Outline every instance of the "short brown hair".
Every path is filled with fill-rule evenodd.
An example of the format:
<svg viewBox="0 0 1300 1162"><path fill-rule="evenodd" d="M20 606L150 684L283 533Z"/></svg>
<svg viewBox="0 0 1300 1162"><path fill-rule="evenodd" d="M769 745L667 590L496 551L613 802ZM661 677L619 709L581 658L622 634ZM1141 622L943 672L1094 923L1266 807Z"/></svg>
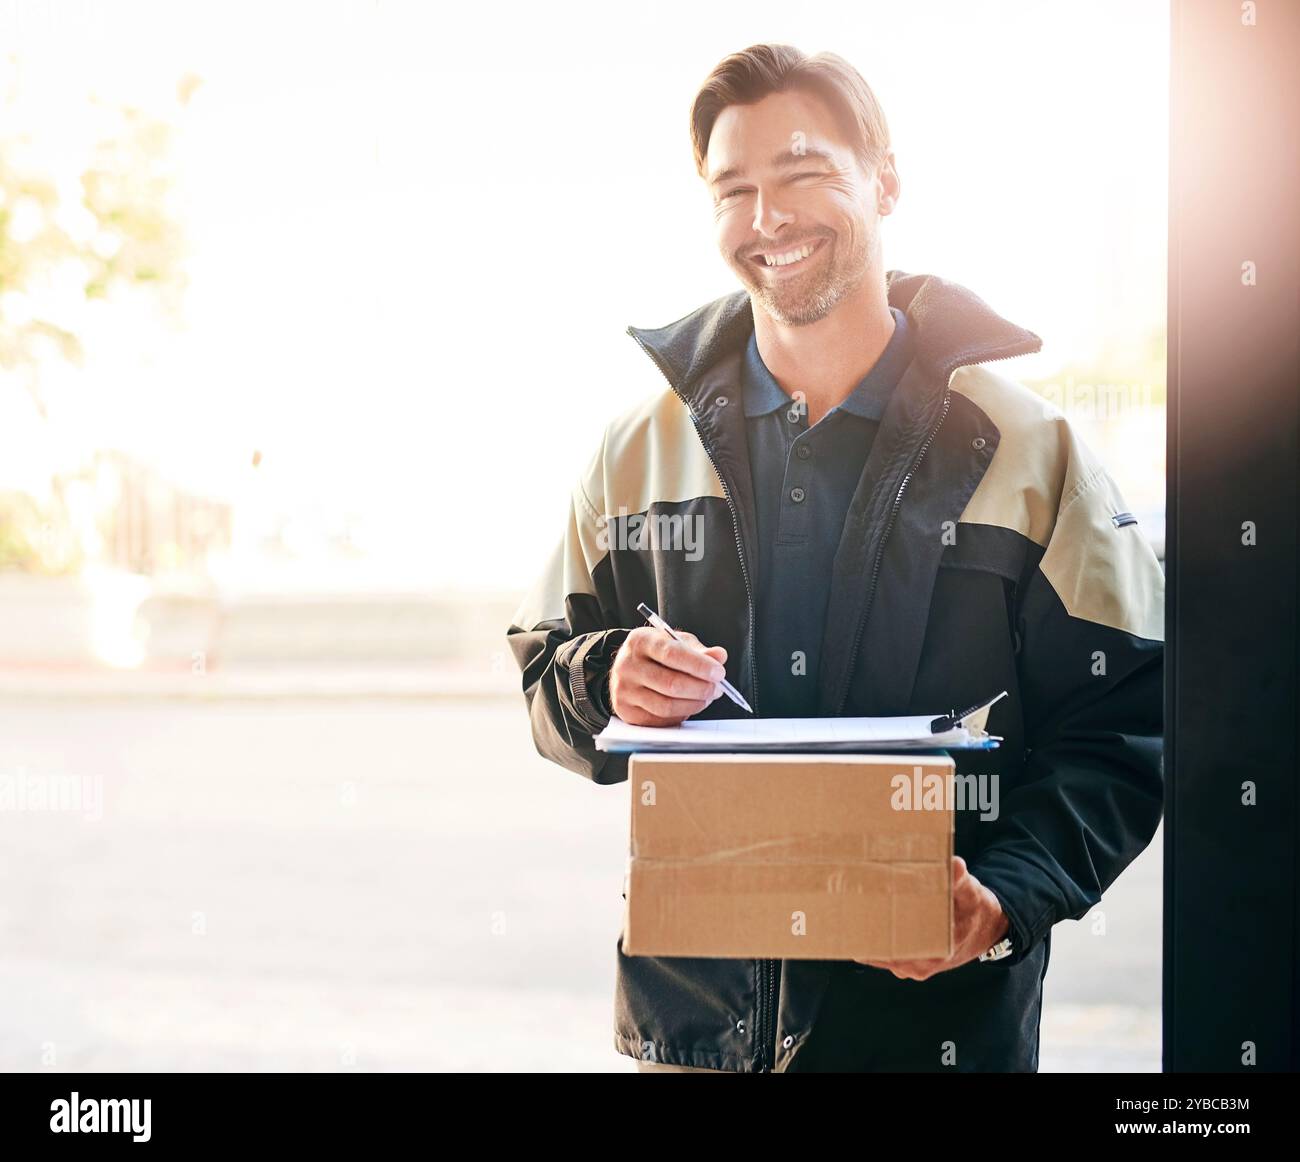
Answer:
<svg viewBox="0 0 1300 1162"><path fill-rule="evenodd" d="M773 93L797 90L819 97L830 109L853 146L854 152L867 170L873 170L889 152L889 132L884 113L869 85L853 66L837 54L824 52L811 56L792 46L780 44L758 44L727 56L714 68L694 99L691 112L691 135L697 172L705 177L708 145L717 118L726 106L754 104Z"/></svg>

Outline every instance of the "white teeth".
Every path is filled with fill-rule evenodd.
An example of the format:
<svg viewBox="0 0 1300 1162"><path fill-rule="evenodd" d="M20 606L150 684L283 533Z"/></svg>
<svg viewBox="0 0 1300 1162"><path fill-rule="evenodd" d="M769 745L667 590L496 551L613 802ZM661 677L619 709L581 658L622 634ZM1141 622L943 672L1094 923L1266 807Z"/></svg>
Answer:
<svg viewBox="0 0 1300 1162"><path fill-rule="evenodd" d="M814 248L811 243L799 249L775 256L768 254L763 255L768 266L784 266L801 260L809 255Z"/></svg>

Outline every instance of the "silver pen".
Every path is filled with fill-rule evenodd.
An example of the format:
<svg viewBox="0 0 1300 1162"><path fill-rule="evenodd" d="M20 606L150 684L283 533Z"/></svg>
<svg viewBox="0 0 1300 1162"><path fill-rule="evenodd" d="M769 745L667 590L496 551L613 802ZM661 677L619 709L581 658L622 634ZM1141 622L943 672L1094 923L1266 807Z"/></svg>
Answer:
<svg viewBox="0 0 1300 1162"><path fill-rule="evenodd" d="M639 603L637 607L638 612L649 622L656 627L668 633L673 639L679 641L683 641L666 622L654 611L644 603ZM719 683L724 693L735 703L746 711L752 714L752 709L740 693L724 678Z"/></svg>

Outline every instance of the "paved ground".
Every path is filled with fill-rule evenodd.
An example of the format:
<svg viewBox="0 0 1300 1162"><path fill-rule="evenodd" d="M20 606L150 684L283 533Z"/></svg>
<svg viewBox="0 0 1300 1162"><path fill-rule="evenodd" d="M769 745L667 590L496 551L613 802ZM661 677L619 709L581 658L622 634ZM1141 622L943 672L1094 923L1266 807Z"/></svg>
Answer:
<svg viewBox="0 0 1300 1162"><path fill-rule="evenodd" d="M89 796L80 811L0 810L0 1069L421 1070L453 1069L631 1070L610 1046L614 950L621 915L627 808L626 787L596 787L535 757L519 700L418 701L413 699L275 698L210 701L0 696L0 773L47 787L49 776L88 776ZM1043 1027L1042 1069L1156 1069L1159 1057L1159 844L1130 869L1105 902L1105 934L1079 923L1057 926Z"/></svg>

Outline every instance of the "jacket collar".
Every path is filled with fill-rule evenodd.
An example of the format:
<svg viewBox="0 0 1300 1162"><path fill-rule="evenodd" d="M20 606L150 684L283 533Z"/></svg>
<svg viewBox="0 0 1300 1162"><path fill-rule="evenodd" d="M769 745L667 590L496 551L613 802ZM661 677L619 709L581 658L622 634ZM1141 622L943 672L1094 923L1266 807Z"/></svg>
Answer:
<svg viewBox="0 0 1300 1162"><path fill-rule="evenodd" d="M915 359L924 371L939 377L945 386L953 371L960 366L1036 352L1042 348L1040 336L1001 317L974 293L960 285L932 275L915 275L895 270L886 273L888 304L906 313ZM712 301L671 324L655 329L628 327L628 333L646 348L675 388L697 409L703 402L700 389L702 376L723 357L743 350L754 329L751 300L747 291L740 290Z"/></svg>

